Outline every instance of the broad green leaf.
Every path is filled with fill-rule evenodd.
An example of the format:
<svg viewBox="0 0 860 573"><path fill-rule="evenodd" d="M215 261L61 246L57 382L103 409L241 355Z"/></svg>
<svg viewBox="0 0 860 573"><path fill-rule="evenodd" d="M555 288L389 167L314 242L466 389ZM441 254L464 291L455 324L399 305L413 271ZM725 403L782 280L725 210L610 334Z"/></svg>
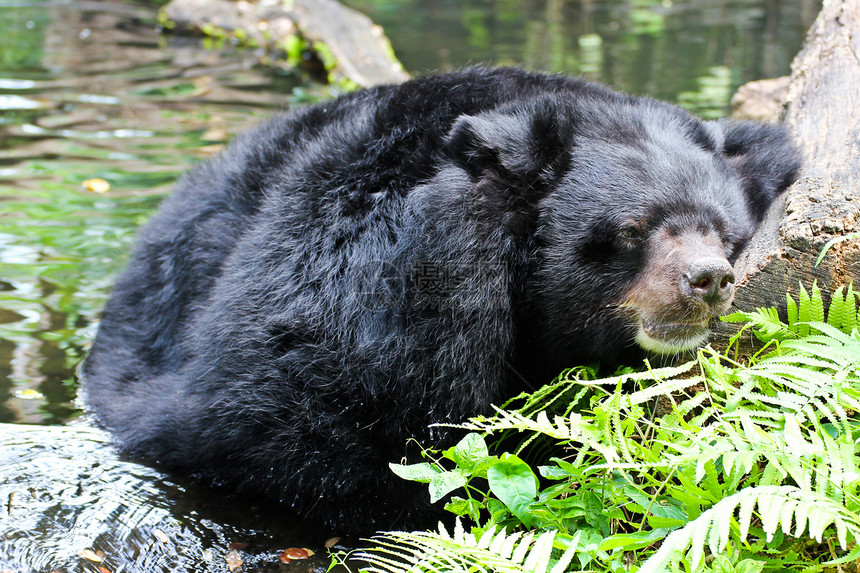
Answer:
<svg viewBox="0 0 860 573"><path fill-rule="evenodd" d="M485 507L482 503L474 499L466 499L454 496L445 506L445 510L449 511L460 516L469 516L476 524L480 518L480 510Z"/></svg>
<svg viewBox="0 0 860 573"><path fill-rule="evenodd" d="M431 503L435 503L449 493L466 485L467 479L460 471L446 471L437 474L430 480L429 487Z"/></svg>
<svg viewBox="0 0 860 573"><path fill-rule="evenodd" d="M530 528L532 521L532 516L527 512L528 506L537 498L538 480L531 468L524 462L514 455L510 455L490 467L487 471L487 477L491 492L525 525Z"/></svg>
<svg viewBox="0 0 860 573"><path fill-rule="evenodd" d="M389 463L389 467L395 474L403 479L413 481L424 483L428 483L439 474L442 470L427 463L422 463L406 465L401 464Z"/></svg>
<svg viewBox="0 0 860 573"><path fill-rule="evenodd" d="M643 531L630 534L621 534L613 535L604 539L599 546L599 550L604 551L611 551L620 547L625 551L633 551L647 547L664 538L668 534L669 530L664 528L648 531Z"/></svg>
<svg viewBox="0 0 860 573"><path fill-rule="evenodd" d="M485 459L489 456L489 452L483 437L479 434L473 432L468 434L455 445L444 453L445 457L455 462L460 469L470 472L474 469L477 464Z"/></svg>

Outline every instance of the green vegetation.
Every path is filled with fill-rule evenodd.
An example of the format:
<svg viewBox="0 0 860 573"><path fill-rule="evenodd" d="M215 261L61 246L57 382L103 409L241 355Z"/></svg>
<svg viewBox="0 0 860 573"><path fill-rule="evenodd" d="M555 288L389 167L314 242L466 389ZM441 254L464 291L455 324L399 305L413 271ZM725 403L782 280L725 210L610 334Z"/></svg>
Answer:
<svg viewBox="0 0 860 573"><path fill-rule="evenodd" d="M490 417L475 418L457 427L471 431L457 445L444 451L426 450L426 463L392 467L399 476L428 484L432 500L455 493L445 507L459 517L455 531L390 533L374 539L375 545L356 556L376 572L487 571L560 573L564 571L661 572L856 571L839 567L860 558L860 499L858 493L860 462L856 445L860 404L860 323L857 292L850 286L835 290L827 314L820 290L814 284L810 293L801 287L798 301L788 297L787 321L782 322L774 308L735 314L727 319L746 323L724 354L707 347L689 364L593 381L589 369L572 370L536 394L518 396ZM738 342L751 331L764 344L760 351L742 364L736 360Z"/></svg>
<svg viewBox="0 0 860 573"><path fill-rule="evenodd" d="M343 92L355 90L360 86L340 73L337 60L329 47L325 42L318 40L313 41L306 38L298 28L294 33L276 41L271 38L267 32L263 34L262 44L248 30L240 28L230 30L208 23L203 23L198 30L207 38L203 45L207 49L221 49L227 44L248 48L266 48L274 52L273 64L289 69L303 69L318 64L324 70L326 79L336 90ZM163 9L158 15L159 25L166 30L174 30L177 24L169 19Z"/></svg>

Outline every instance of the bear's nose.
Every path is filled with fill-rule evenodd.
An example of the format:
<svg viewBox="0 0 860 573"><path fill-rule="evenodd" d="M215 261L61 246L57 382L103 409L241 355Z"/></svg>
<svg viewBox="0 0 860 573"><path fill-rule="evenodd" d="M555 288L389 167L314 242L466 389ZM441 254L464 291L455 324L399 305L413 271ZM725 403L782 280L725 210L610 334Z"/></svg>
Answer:
<svg viewBox="0 0 860 573"><path fill-rule="evenodd" d="M699 259L691 265L685 276L687 284L688 294L705 302L711 306L729 300L733 294L735 277L731 266L726 259L713 258Z"/></svg>

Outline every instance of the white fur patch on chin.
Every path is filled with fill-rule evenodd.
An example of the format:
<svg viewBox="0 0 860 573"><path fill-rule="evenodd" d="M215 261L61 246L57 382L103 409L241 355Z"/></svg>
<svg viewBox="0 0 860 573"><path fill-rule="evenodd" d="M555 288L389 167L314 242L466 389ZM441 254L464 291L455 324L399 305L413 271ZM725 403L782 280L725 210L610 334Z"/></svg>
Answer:
<svg viewBox="0 0 860 573"><path fill-rule="evenodd" d="M707 339L709 334L707 330L701 334L693 337L676 341L665 341L656 339L649 336L645 331L641 323L640 324L635 339L636 343L645 350L652 353L662 355L669 355L674 354L701 346Z"/></svg>

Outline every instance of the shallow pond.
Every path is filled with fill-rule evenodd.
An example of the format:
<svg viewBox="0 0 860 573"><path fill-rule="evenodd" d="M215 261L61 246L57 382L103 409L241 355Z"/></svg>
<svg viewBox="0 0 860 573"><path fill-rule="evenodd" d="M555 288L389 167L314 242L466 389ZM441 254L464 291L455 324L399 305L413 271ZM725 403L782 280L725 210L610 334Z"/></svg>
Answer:
<svg viewBox="0 0 860 573"><path fill-rule="evenodd" d="M154 470L115 458L101 433L88 429L76 401L75 369L93 336L100 309L138 227L158 205L178 175L195 162L215 154L231 136L273 111L332 96L329 89L302 75L260 65L266 56L202 40L161 36L156 30L156 7L117 1L0 1L0 425L0 570L136 570L218 570L231 549L246 555L245 571L322 567L323 559L308 564L279 565L276 551L289 546L321 546L332 532L315 530L167 478ZM622 89L676 101L708 117L726 114L731 92L745 80L784 75L817 11L817 0L544 0L421 1L415 0L347 0L384 26L405 66L413 73L487 62L580 74ZM115 561L95 562L77 554L85 550L116 551ZM64 558L46 558L45 547ZM154 529L169 537L163 544Z"/></svg>

